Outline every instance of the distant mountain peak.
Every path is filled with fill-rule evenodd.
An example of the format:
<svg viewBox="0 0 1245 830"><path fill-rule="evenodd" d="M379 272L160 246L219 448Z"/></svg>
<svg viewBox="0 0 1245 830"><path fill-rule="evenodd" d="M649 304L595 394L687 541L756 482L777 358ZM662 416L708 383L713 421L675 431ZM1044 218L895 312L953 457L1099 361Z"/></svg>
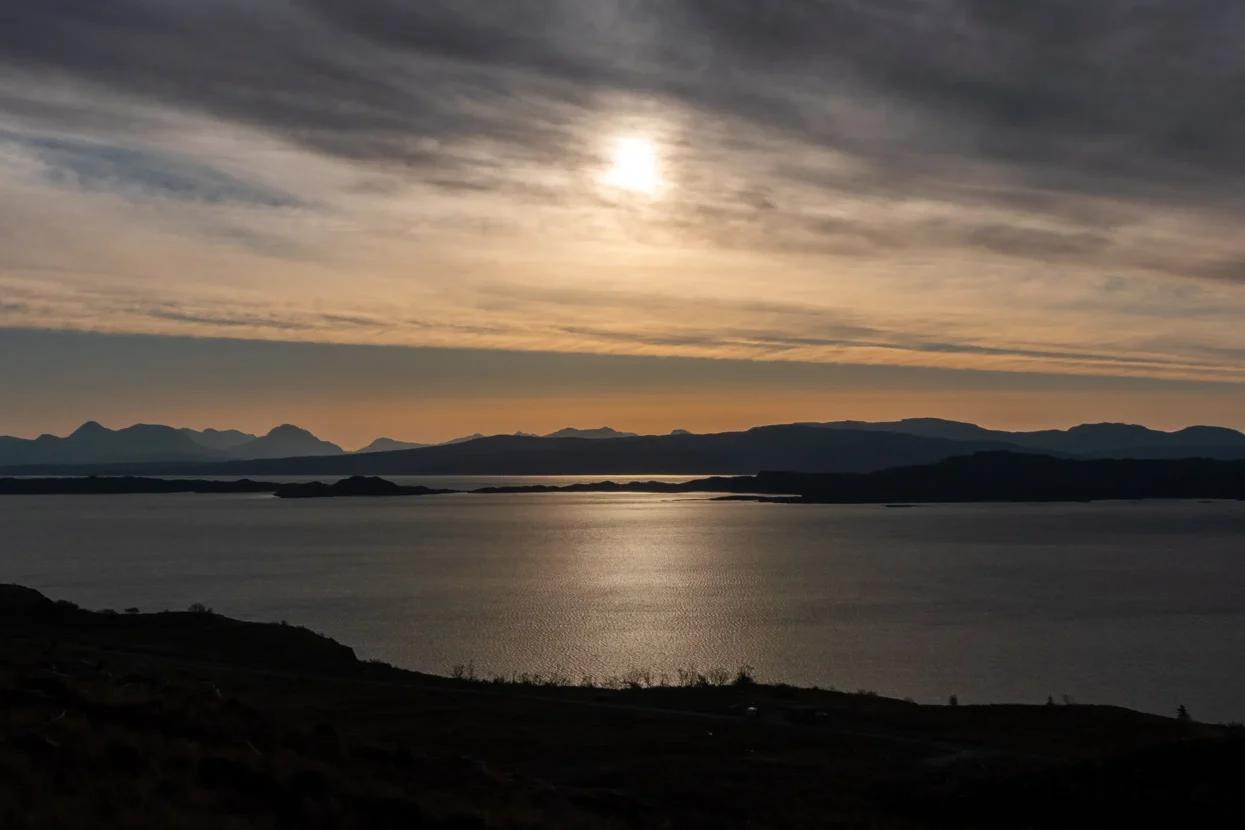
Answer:
<svg viewBox="0 0 1245 830"><path fill-rule="evenodd" d="M239 445L230 449L230 454L243 459L265 459L339 455L345 452L340 446L320 439L311 432L291 424L284 424L273 429L263 437Z"/></svg>
<svg viewBox="0 0 1245 830"><path fill-rule="evenodd" d="M311 432L295 425L291 424L284 424L273 428L265 437L297 436L301 437L314 436Z"/></svg>
<svg viewBox="0 0 1245 830"><path fill-rule="evenodd" d="M1115 422L1104 422L1083 424L1072 427L1066 431L1070 434L1080 434L1110 432L1139 434L1151 434L1157 431L1141 425Z"/></svg>
<svg viewBox="0 0 1245 830"><path fill-rule="evenodd" d="M1186 437L1195 436L1210 439L1224 439L1237 442L1245 438L1241 432L1229 428L1203 425L1195 425L1183 429L1174 434Z"/></svg>
<svg viewBox="0 0 1245 830"><path fill-rule="evenodd" d="M70 437L88 436L99 435L106 433L111 432L100 423L92 420L85 423L72 433Z"/></svg>
<svg viewBox="0 0 1245 830"><path fill-rule="evenodd" d="M355 451L358 454L367 454L385 452L391 452L415 449L421 449L430 445L419 443L400 441L385 437L377 439L370 444L363 448Z"/></svg>
<svg viewBox="0 0 1245 830"><path fill-rule="evenodd" d="M545 436L547 438L570 438L593 439L603 439L637 437L637 433L629 433L621 432L610 427L603 427L595 429L580 429L569 427Z"/></svg>
<svg viewBox="0 0 1245 830"><path fill-rule="evenodd" d="M198 445L217 451L228 453L234 448L256 440L258 436L232 429L220 430L210 428L200 431L184 428L179 431L186 435Z"/></svg>
<svg viewBox="0 0 1245 830"><path fill-rule="evenodd" d="M978 425L966 422L934 417L922 417L918 418L907 418L897 422L906 425L937 425L959 427L972 427L982 429Z"/></svg>
<svg viewBox="0 0 1245 830"><path fill-rule="evenodd" d="M356 450L354 454L369 454L421 449L437 446L446 446L464 443L484 438L483 434L478 433L458 438L449 441L430 444L426 443L406 442L388 438L379 438L360 450Z"/></svg>

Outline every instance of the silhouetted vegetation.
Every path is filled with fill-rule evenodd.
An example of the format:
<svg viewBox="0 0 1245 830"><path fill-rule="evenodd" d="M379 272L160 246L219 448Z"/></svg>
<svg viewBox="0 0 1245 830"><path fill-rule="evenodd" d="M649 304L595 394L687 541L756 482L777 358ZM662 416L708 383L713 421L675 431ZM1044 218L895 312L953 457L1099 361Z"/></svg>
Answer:
<svg viewBox="0 0 1245 830"><path fill-rule="evenodd" d="M1241 806L1235 771L1245 757L1238 731L1102 707L937 706L758 682L749 667L660 673L639 669L609 679L520 674L485 681L471 663L440 679L357 658L350 649L298 626L243 623L205 611L103 616L16 586L0 586L0 782L0 828L262 828L426 828L823 827L1119 826L1115 819L1180 818L1169 826L1206 826L1221 809Z"/></svg>
<svg viewBox="0 0 1245 830"><path fill-rule="evenodd" d="M719 667L705 670L694 667L680 668L672 672L656 672L650 669L634 668L623 674L606 676L582 675L578 680L560 673L520 673L483 675L478 673L474 663L454 665L450 675L452 679L469 683L554 688L574 687L607 690L686 689L736 688L745 689L757 686L753 666L743 666L734 671Z"/></svg>

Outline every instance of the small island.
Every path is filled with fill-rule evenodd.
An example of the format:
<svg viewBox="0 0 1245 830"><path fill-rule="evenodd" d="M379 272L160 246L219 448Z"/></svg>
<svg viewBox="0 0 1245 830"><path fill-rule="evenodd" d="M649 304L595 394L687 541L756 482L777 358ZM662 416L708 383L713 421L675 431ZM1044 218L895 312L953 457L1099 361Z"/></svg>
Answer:
<svg viewBox="0 0 1245 830"><path fill-rule="evenodd" d="M454 494L461 491L445 489L437 489L420 486L402 486L381 478L356 476L330 484L320 482L288 484L277 486L273 493L276 497L284 499L305 499L422 496Z"/></svg>
<svg viewBox="0 0 1245 830"><path fill-rule="evenodd" d="M756 501L793 504L873 504L904 508L922 504L1011 502L1041 503L1163 499L1210 500L1245 500L1245 461L1202 459L1071 459L1023 453L989 452L951 458L934 464L893 468L871 473L812 473L764 472L754 475L701 478L683 482L649 481L575 483L568 485L510 485L461 490L402 485L377 477L356 476L334 482L283 484L242 479L234 482L125 477L49 478L0 478L0 495L221 494L238 493L271 494L283 499L426 497L459 494L625 493L704 494L732 501Z"/></svg>

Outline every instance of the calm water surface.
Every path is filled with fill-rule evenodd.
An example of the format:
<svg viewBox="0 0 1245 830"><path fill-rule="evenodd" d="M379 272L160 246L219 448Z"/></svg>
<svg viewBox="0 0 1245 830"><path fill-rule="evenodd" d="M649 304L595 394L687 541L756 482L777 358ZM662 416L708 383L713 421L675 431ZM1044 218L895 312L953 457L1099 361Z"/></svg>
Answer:
<svg viewBox="0 0 1245 830"><path fill-rule="evenodd" d="M12 497L0 499L0 581L21 583L92 608L182 609L197 601L242 619L291 621L326 633L370 656L415 669L447 673L454 664L473 662L482 673L559 672L570 677L619 675L641 666L658 674L686 667L754 665L762 679L870 690L934 703L957 693L963 702L1042 702L1049 695L1171 713L1182 703L1203 720L1245 720L1245 506L1237 504L968 505L912 508L760 505L647 495L561 494L290 502L259 496Z"/></svg>

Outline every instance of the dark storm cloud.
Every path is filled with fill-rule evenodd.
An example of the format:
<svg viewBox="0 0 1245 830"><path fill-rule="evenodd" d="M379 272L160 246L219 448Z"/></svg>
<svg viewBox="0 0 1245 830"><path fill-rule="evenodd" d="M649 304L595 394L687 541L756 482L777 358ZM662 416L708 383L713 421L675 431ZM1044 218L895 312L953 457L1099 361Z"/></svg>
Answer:
<svg viewBox="0 0 1245 830"><path fill-rule="evenodd" d="M1046 192L1089 193L1235 203L1234 191L1245 171L1245 49L1245 5L1231 0L663 0L142 0L9 0L0 9L0 66L71 77L126 96L258 126L333 155L423 169L435 164L442 183L470 187L472 177L453 175L453 141L481 136L534 158L559 159L582 152L564 129L572 114L597 107L599 92L631 92L658 97L706 117L741 120L805 145L837 149L890 172L891 186L914 187L916 178L945 176L948 159L987 160L1002 166L1013 181ZM1093 250L1095 238L1055 239L988 233L979 240L987 249ZM37 93L20 100L9 90L12 111L40 114Z"/></svg>

